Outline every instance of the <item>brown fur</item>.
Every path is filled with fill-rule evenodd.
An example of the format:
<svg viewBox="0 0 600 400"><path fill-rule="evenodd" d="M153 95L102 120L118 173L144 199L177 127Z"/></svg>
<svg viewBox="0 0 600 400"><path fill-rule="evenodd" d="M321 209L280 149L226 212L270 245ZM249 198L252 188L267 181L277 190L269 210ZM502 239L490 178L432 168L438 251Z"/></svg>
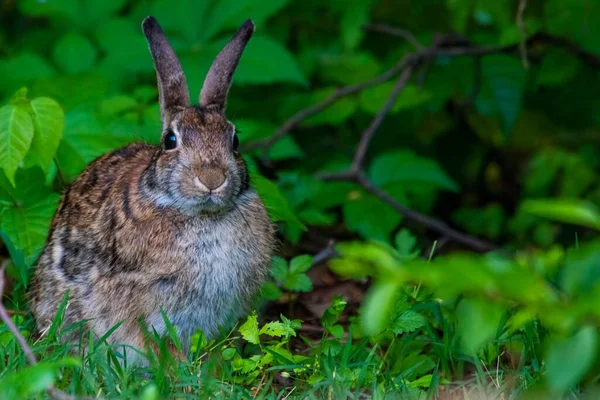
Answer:
<svg viewBox="0 0 600 400"><path fill-rule="evenodd" d="M235 128L223 115L225 103L195 107L178 104L187 97L171 91L187 90L181 83L176 58L154 19L143 23L157 69L164 134L176 134L178 146L173 150L141 143L135 143L100 157L84 170L64 195L52 223L50 236L36 268L31 294L31 307L41 332L50 324L65 293L69 292L66 323L87 319L86 328L100 336L119 322L123 322L109 340L143 349L143 336L138 324L139 318L151 329L164 333L165 329L160 312L161 308L180 329L178 333L186 348L195 329L202 328L208 336L214 336L219 325L232 322L228 315L238 316L245 311L251 298L258 290L266 275L272 253L274 232L263 205L250 186L246 164L232 147ZM219 77L219 71L211 71L213 77ZM227 77L233 71L221 71Z"/></svg>

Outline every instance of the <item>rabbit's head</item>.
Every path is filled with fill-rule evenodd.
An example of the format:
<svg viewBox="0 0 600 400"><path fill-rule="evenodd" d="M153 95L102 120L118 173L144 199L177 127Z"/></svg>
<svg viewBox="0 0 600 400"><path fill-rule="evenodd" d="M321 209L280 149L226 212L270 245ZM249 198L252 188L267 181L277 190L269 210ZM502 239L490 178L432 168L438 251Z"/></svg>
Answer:
<svg viewBox="0 0 600 400"><path fill-rule="evenodd" d="M235 200L248 186L248 175L246 165L237 152L238 141L235 126L225 118L226 101L233 75L244 49L254 30L254 24L249 20L245 22L215 59L205 79L199 98L199 105L191 106L187 84L181 65L158 23L152 16L144 20L142 27L149 44L157 75L162 124L161 148L156 152L152 163L145 172L143 189L159 205L189 210L215 212L234 206Z"/></svg>

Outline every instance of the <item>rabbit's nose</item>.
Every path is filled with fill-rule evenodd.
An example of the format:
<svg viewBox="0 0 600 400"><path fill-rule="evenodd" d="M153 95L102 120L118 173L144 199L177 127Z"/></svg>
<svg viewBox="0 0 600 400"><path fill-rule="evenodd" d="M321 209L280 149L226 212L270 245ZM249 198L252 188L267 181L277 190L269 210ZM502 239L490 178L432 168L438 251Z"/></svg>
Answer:
<svg viewBox="0 0 600 400"><path fill-rule="evenodd" d="M224 173L221 169L217 168L205 168L200 171L198 175L198 179L202 185L204 185L207 189L211 191L219 188L226 182L226 177Z"/></svg>

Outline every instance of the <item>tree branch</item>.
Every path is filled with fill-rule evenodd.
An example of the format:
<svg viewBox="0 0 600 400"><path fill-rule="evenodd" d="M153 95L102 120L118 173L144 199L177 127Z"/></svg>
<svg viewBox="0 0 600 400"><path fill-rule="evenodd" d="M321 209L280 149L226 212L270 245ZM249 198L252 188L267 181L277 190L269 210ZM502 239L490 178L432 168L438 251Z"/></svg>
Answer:
<svg viewBox="0 0 600 400"><path fill-rule="evenodd" d="M404 39L412 45L418 50L422 50L425 46L422 45L411 32L406 30L390 26L383 24L369 24L363 26L363 29L375 32L385 33L386 34L402 38Z"/></svg>

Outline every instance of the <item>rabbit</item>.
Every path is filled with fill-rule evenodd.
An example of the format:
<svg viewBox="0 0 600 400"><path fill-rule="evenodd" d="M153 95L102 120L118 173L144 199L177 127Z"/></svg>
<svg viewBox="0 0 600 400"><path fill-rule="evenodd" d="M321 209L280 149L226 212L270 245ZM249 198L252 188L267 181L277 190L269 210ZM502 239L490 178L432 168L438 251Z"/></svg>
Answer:
<svg viewBox="0 0 600 400"><path fill-rule="evenodd" d="M89 164L64 194L52 222L48 239L35 268L30 295L30 304L39 331L43 333L50 325L66 292L69 296L63 322L68 324L84 320L83 329L99 337L116 325L122 323L107 340L141 350L147 344L142 327L160 334L167 333L162 311L176 327L184 351L189 350L191 337L199 327L209 339L216 336L220 326L229 326L245 313L267 275L275 245L275 229L261 200L250 184L247 166L237 151L238 141L235 126L225 118L226 101L233 74L244 50L254 31L253 21L247 20L217 56L208 72L199 96L199 105L191 106L185 77L177 57L155 18L147 17L142 24L156 70L162 126L161 145L134 143L104 155Z"/></svg>

